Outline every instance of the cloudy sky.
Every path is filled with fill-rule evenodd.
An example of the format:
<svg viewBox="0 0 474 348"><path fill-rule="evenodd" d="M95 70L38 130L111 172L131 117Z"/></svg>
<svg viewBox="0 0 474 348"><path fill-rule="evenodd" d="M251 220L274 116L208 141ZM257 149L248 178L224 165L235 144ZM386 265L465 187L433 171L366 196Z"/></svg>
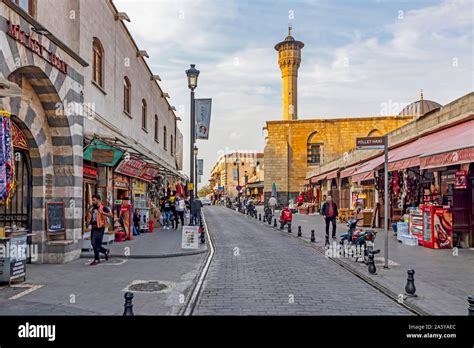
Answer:
<svg viewBox="0 0 474 348"><path fill-rule="evenodd" d="M153 71L162 77L161 87L172 96L170 100L183 120L179 126L184 135L184 171L189 172L189 92L184 71L193 63L201 71L196 98L213 98L212 118L209 141L198 140L200 158L204 158L204 175L201 187L208 181L210 171L218 156L225 151L240 150L263 151L265 141L262 129L266 120L277 120L281 118L281 80L274 45L287 35L288 23L292 24L294 37L305 43L299 74L298 115L300 119L369 116L385 114L397 114L403 106L418 99L422 88L426 98L444 105L474 90L473 23L473 2L469 0L412 0L408 1L368 0L302 0L296 1L264 0L114 0L118 9L127 13L132 21L127 24L141 49L146 49L150 55L149 64Z"/></svg>

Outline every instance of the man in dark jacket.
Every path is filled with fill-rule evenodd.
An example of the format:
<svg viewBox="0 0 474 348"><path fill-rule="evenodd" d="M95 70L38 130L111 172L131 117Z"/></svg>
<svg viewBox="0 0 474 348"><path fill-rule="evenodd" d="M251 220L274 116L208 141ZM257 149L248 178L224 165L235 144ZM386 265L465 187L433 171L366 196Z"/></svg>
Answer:
<svg viewBox="0 0 474 348"><path fill-rule="evenodd" d="M332 221L332 238L335 239L336 237L336 218L338 214L337 204L332 201L332 196L328 195L326 201L323 205L321 213L324 219L325 219L326 227L326 236L329 237L329 225Z"/></svg>

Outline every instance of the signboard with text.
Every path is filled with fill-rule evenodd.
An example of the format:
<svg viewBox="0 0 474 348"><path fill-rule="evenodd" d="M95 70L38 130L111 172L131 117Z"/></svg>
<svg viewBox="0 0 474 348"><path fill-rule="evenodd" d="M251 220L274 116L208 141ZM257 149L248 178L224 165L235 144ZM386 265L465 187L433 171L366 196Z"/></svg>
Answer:
<svg viewBox="0 0 474 348"><path fill-rule="evenodd" d="M130 158L129 160L125 159L120 162L115 169L115 172L129 176L134 177L139 177L140 174L145 167L147 163L143 161L136 158Z"/></svg>
<svg viewBox="0 0 474 348"><path fill-rule="evenodd" d="M182 229L182 249L198 249L199 247L198 240L199 242L199 226L183 226Z"/></svg>
<svg viewBox="0 0 474 348"><path fill-rule="evenodd" d="M385 137L359 137L357 138L356 139L356 147L364 149L384 149L385 141Z"/></svg>

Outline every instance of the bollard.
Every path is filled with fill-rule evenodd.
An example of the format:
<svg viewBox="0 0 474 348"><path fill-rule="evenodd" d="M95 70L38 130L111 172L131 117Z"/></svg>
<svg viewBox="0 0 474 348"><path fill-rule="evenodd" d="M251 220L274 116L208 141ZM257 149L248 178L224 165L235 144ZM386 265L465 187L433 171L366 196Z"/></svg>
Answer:
<svg viewBox="0 0 474 348"><path fill-rule="evenodd" d="M292 233L291 226L291 222L289 222L288 225L288 233Z"/></svg>
<svg viewBox="0 0 474 348"><path fill-rule="evenodd" d="M368 272L371 274L376 274L376 268L374 260L374 255L370 250L368 253Z"/></svg>
<svg viewBox="0 0 474 348"><path fill-rule="evenodd" d="M411 269L407 271L408 275L407 282L405 287L405 291L408 296L415 296L416 289L414 281L414 277L415 271L414 269Z"/></svg>
<svg viewBox="0 0 474 348"><path fill-rule="evenodd" d="M316 241L315 236L315 231L313 230L311 230L311 242L315 242Z"/></svg>
<svg viewBox="0 0 474 348"><path fill-rule="evenodd" d="M302 236L302 233L301 226L298 226L298 231L297 236L300 237Z"/></svg>
<svg viewBox="0 0 474 348"><path fill-rule="evenodd" d="M326 235L325 238L325 246L328 246L329 244L329 235Z"/></svg>
<svg viewBox="0 0 474 348"><path fill-rule="evenodd" d="M201 228L200 242L203 244L205 243L205 233L204 228Z"/></svg>
<svg viewBox="0 0 474 348"><path fill-rule="evenodd" d="M283 221L280 221L280 228L282 231L283 227Z"/></svg>
<svg viewBox="0 0 474 348"><path fill-rule="evenodd" d="M266 220L266 215L263 215L263 221L265 224Z"/></svg>
<svg viewBox="0 0 474 348"><path fill-rule="evenodd" d="M470 316L474 316L474 296L469 296L468 299L469 306L468 309L468 315Z"/></svg>
<svg viewBox="0 0 474 348"><path fill-rule="evenodd" d="M132 292L126 292L124 296L125 300L123 317L124 316L134 316L133 308L133 304L132 301L134 296Z"/></svg>
<svg viewBox="0 0 474 348"><path fill-rule="evenodd" d="M275 217L274 222L273 228L274 226L276 229L277 225L277 221Z"/></svg>
<svg viewBox="0 0 474 348"><path fill-rule="evenodd" d="M262 217L260 213L259 212L258 217L259 221L263 220L262 219Z"/></svg>
<svg viewBox="0 0 474 348"><path fill-rule="evenodd" d="M267 220L268 220L268 225L271 225L272 220L272 216L270 214Z"/></svg>
<svg viewBox="0 0 474 348"><path fill-rule="evenodd" d="M253 214L255 219L257 219L258 218L256 213L254 212Z"/></svg>

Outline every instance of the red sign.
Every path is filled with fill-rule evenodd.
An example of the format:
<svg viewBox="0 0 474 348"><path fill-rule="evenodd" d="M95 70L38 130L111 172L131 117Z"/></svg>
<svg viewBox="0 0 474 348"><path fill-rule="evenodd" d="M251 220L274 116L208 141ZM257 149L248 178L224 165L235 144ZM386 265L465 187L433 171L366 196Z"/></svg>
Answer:
<svg viewBox="0 0 474 348"><path fill-rule="evenodd" d="M140 179L151 182L152 181L154 181L157 176L159 172L158 168L152 165L148 164L147 164L140 174L139 177Z"/></svg>
<svg viewBox="0 0 474 348"><path fill-rule="evenodd" d="M467 171L457 171L455 175L455 179L454 188L457 189L467 189Z"/></svg>
<svg viewBox="0 0 474 348"><path fill-rule="evenodd" d="M129 160L123 159L118 165L115 169L115 172L123 174L128 176L135 177L139 177L141 172L145 168L146 164L147 163L143 161L135 158L130 158Z"/></svg>
<svg viewBox="0 0 474 348"><path fill-rule="evenodd" d="M36 39L32 37L32 35L26 32L22 29L20 25L15 25L8 21L7 20L8 30L8 35L45 60L52 65L65 74L67 74L67 64L56 54L50 51Z"/></svg>
<svg viewBox="0 0 474 348"><path fill-rule="evenodd" d="M83 173L84 177L95 179L97 179L98 171L99 170L95 167L88 165L84 164L83 167Z"/></svg>

